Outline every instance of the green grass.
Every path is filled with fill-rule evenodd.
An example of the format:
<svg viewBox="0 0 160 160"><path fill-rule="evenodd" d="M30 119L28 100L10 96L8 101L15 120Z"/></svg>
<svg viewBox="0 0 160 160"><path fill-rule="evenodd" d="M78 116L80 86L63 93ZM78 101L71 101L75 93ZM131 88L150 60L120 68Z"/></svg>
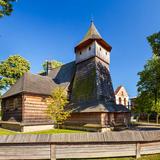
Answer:
<svg viewBox="0 0 160 160"><path fill-rule="evenodd" d="M73 130L61 129L56 129L46 130L40 131L30 132L20 133L22 132L17 132L13 131L0 128L0 135L6 135L21 134L52 134L67 133L84 133L84 131Z"/></svg>
<svg viewBox="0 0 160 160"><path fill-rule="evenodd" d="M53 134L66 133L84 133L84 131L73 130L61 129L52 129L50 130L37 131L33 132L26 132L28 135L28 133L33 134Z"/></svg>
<svg viewBox="0 0 160 160"><path fill-rule="evenodd" d="M0 135L9 135L18 134L20 132L16 132L4 129L0 128Z"/></svg>
<svg viewBox="0 0 160 160"><path fill-rule="evenodd" d="M136 160L136 158L132 157L126 157L122 158L107 158L93 159L78 159L81 160ZM160 160L160 154L154 154L156 155L151 155L143 156L137 160ZM69 159L72 160L74 159Z"/></svg>

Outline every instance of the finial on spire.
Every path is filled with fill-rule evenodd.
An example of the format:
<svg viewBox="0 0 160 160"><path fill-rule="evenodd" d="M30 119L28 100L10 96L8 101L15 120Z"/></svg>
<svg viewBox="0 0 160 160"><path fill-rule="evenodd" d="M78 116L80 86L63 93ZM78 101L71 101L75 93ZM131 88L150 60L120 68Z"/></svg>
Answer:
<svg viewBox="0 0 160 160"><path fill-rule="evenodd" d="M95 22L94 21L94 18L92 14L91 16L91 23Z"/></svg>

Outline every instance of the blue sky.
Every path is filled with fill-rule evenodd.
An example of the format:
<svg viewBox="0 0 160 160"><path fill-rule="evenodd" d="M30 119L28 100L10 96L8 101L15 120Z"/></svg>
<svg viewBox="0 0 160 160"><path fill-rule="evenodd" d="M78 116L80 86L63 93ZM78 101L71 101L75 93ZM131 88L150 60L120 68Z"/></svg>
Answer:
<svg viewBox="0 0 160 160"><path fill-rule="evenodd" d="M13 12L12 16L0 19L0 60L6 59L10 55L19 54L31 62L31 72L36 73L42 69L41 64L46 60L56 59L65 63L75 60L74 48L77 43L83 38L90 24L91 17L93 17L95 24L103 38L113 47L111 54L111 63L110 67L113 84L115 89L119 85L124 85L129 93L130 96L136 96L137 92L136 89L136 84L138 80L137 72L141 71L146 62L152 55L151 50L147 42L146 37L160 30L160 0L58 0L19 0L14 6L15 11Z"/></svg>

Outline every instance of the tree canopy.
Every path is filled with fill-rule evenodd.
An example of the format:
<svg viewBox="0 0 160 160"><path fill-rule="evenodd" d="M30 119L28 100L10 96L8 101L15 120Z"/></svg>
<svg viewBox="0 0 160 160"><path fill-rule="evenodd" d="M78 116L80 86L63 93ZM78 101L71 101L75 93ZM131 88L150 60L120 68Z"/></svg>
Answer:
<svg viewBox="0 0 160 160"><path fill-rule="evenodd" d="M8 16L12 13L13 9L13 2L17 1L15 0L0 0L0 17L7 16Z"/></svg>
<svg viewBox="0 0 160 160"><path fill-rule="evenodd" d="M148 37L147 38L148 41L152 49L153 54L157 55L155 56L160 56L160 32L156 33L154 33L154 34Z"/></svg>
<svg viewBox="0 0 160 160"><path fill-rule="evenodd" d="M53 120L54 124L57 124L59 128L60 123L61 124L63 124L64 121L70 116L71 112L71 110L66 110L66 106L69 102L68 103L67 93L66 89L62 87L58 87L54 89L52 93L52 96L48 99L47 104L48 105L47 110L47 114L50 119Z"/></svg>
<svg viewBox="0 0 160 160"><path fill-rule="evenodd" d="M53 69L59 67L63 65L63 63L56 60L52 60L50 61L46 61L42 64L43 70L39 72L42 73L46 72L47 74L47 65L49 64L52 66L49 66Z"/></svg>
<svg viewBox="0 0 160 160"><path fill-rule="evenodd" d="M138 74L140 78L137 84L138 90L138 96L136 101L137 105L137 111L141 111L141 112L150 114L152 112L156 112L157 114L157 121L158 123L158 118L160 115L160 32L158 33L156 33L148 37L147 38L150 45L152 49L153 55L151 59L147 61L148 62L144 65L144 69L140 72Z"/></svg>
<svg viewBox="0 0 160 160"><path fill-rule="evenodd" d="M3 89L7 89L5 88L9 87L15 83L17 79L19 79L24 73L29 71L30 69L30 64L27 60L22 57L18 55L12 55L14 56L9 56L8 59L5 60L0 62L0 90Z"/></svg>

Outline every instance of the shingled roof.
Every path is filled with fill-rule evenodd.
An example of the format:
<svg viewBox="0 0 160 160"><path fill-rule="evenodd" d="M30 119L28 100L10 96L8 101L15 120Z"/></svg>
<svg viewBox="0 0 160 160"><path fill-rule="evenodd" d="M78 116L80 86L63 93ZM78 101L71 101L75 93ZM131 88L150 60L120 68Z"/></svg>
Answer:
<svg viewBox="0 0 160 160"><path fill-rule="evenodd" d="M57 68L53 69L50 71L48 76L36 75L28 72L26 73L13 85L11 87L2 97L3 98L9 97L23 92L38 94L45 95L51 95L51 93L54 87L61 86L67 88L72 80L75 70L75 61L68 63Z"/></svg>
<svg viewBox="0 0 160 160"><path fill-rule="evenodd" d="M110 102L108 103L102 100L103 101L99 100L93 100L91 101L85 102L73 103L69 105L68 104L68 109L69 109L73 110L73 112L130 112L126 107L122 105L118 105L113 102Z"/></svg>
<svg viewBox="0 0 160 160"><path fill-rule="evenodd" d="M90 27L88 31L82 40L79 44L83 43L84 42L89 39L102 39L102 38L100 34L95 26L93 22L92 21Z"/></svg>
<svg viewBox="0 0 160 160"><path fill-rule="evenodd" d="M92 21L88 31L84 37L80 42L75 48L75 51L79 50L84 47L91 43L95 40L105 48L106 50L111 51L112 47L105 41L103 39L95 26L93 22L94 21Z"/></svg>
<svg viewBox="0 0 160 160"><path fill-rule="evenodd" d="M4 98L15 95L19 93L25 92L29 93L33 93L46 95L50 95L52 91L53 87L57 84L54 84L54 83L50 77L43 76L31 74L31 73L28 72L26 73L13 85L12 86L2 97L3 98Z"/></svg>
<svg viewBox="0 0 160 160"><path fill-rule="evenodd" d="M69 85L73 78L75 71L76 68L75 61L68 63L57 68L53 69L48 73L48 77L50 77L54 82L55 83L59 85L62 85L66 87Z"/></svg>

